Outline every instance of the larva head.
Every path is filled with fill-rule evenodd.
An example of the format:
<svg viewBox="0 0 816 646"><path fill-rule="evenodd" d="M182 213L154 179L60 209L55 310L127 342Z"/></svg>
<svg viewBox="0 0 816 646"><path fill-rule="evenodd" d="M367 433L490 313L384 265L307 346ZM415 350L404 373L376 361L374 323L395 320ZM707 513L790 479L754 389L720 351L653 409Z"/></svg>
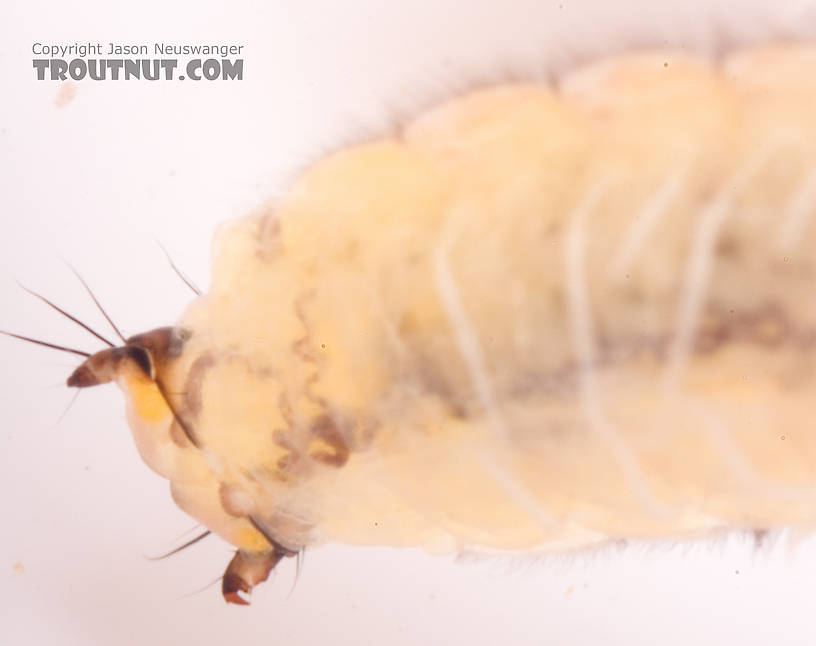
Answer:
<svg viewBox="0 0 816 646"><path fill-rule="evenodd" d="M189 478L191 469L196 470L196 455L183 449L199 446L173 401L172 395L178 391L176 374L189 332L178 328L163 327L125 339L122 346L106 348L87 357L66 380L69 387L85 388L115 381L125 396L127 418L141 456L153 470L172 481Z"/></svg>
<svg viewBox="0 0 816 646"><path fill-rule="evenodd" d="M239 548L224 575L222 583L223 596L229 603L242 604L249 603L241 595L265 579L281 558L295 555L296 551L285 548L263 533L251 518L225 512L223 504L224 486L213 471L207 457L213 454L195 435L193 423L184 420L191 415L183 400L174 404L180 381L189 369L190 357L184 356L185 344L192 334L187 329L163 327L125 339L124 346L106 348L88 357L68 378L67 386L83 388L115 381L125 395L128 421L137 447L144 462L160 475L169 479L174 499L180 507L207 526L208 530L202 537L212 531Z"/></svg>
<svg viewBox="0 0 816 646"><path fill-rule="evenodd" d="M161 380L161 374L170 360L179 356L188 333L169 327L162 327L148 332L133 336L127 339L124 346L107 348L92 355L81 364L67 379L67 386L83 388L115 381L120 377L130 376L155 382Z"/></svg>

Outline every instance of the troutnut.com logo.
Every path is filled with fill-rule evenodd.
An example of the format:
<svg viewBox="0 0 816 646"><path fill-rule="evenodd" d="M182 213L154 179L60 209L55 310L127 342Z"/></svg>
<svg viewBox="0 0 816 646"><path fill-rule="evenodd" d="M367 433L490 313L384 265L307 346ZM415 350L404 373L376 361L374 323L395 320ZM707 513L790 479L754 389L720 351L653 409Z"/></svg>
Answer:
<svg viewBox="0 0 816 646"><path fill-rule="evenodd" d="M53 44L37 42L32 44L33 62L37 80L63 81L68 80L193 80L243 80L243 60L240 56L245 45L231 44L170 44L166 43L138 44L123 44L110 42L105 46L99 42L64 44Z"/></svg>

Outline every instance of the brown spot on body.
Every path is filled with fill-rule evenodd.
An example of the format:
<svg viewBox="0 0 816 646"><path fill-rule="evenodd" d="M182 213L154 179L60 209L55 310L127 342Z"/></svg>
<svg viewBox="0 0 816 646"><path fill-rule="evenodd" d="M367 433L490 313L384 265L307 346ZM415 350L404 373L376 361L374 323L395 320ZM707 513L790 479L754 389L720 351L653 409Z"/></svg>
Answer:
<svg viewBox="0 0 816 646"><path fill-rule="evenodd" d="M294 440L294 435L291 431L295 428L295 417L293 408L286 394L282 392L278 399L278 408L281 416L289 427L290 433L280 428L273 430L273 443L287 451L286 455L279 458L276 464L277 470L275 475L284 480L288 479L302 462L303 450Z"/></svg>
<svg viewBox="0 0 816 646"><path fill-rule="evenodd" d="M730 258L737 259L740 255L740 245L736 238L732 235L724 234L718 240L716 244L715 251L717 255L723 258Z"/></svg>
<svg viewBox="0 0 816 646"><path fill-rule="evenodd" d="M791 326L785 315L777 305L770 305L745 316L746 337L751 341L767 347L776 347L780 345L791 336Z"/></svg>
<svg viewBox="0 0 816 646"><path fill-rule="evenodd" d="M296 340L291 346L294 353L297 356L302 360L308 362L314 362L315 359L311 352L310 341L307 337Z"/></svg>
<svg viewBox="0 0 816 646"><path fill-rule="evenodd" d="M316 357L312 349L314 344L312 339L311 332L305 314L303 307L304 301L314 297L314 292L310 291L295 300L294 307L295 315L304 328L304 332L303 336L293 342L291 346L293 353L304 362L315 363Z"/></svg>
<svg viewBox="0 0 816 646"><path fill-rule="evenodd" d="M304 451L300 445L294 441L294 435L281 429L277 429L273 431L273 439L274 443L288 452L276 461L277 475L284 480L289 480L303 465L303 459Z"/></svg>
<svg viewBox="0 0 816 646"><path fill-rule="evenodd" d="M189 437L187 432L178 420L178 418L174 417L173 422L170 427L169 434L171 441L180 448L187 448L194 445Z"/></svg>
<svg viewBox="0 0 816 646"><path fill-rule="evenodd" d="M732 330L726 321L719 317L709 316L699 325L695 338L694 345L694 350L698 353L703 354L707 354L715 351L722 345L727 342L731 335Z"/></svg>
<svg viewBox="0 0 816 646"><path fill-rule="evenodd" d="M286 394L282 392L278 399L278 407L282 417L291 428L294 424L294 412Z"/></svg>
<svg viewBox="0 0 816 646"><path fill-rule="evenodd" d="M310 429L311 435L319 442L309 442L309 456L313 459L329 466L342 467L348 460L350 452L342 433L333 420L329 415L322 415L315 420Z"/></svg>
<svg viewBox="0 0 816 646"><path fill-rule="evenodd" d="M699 326L695 339L695 350L700 353L711 353L730 341L737 341L765 346L767 348L775 348L786 342L794 339L796 335L786 315L778 305L769 304L749 312L736 312L732 309L726 314L710 312Z"/></svg>
<svg viewBox="0 0 816 646"><path fill-rule="evenodd" d="M278 218L275 214L275 204L270 202L260 206L253 214L257 217L258 225L253 237L256 243L255 252L255 257L264 262L272 261L282 251L281 230L281 226Z"/></svg>

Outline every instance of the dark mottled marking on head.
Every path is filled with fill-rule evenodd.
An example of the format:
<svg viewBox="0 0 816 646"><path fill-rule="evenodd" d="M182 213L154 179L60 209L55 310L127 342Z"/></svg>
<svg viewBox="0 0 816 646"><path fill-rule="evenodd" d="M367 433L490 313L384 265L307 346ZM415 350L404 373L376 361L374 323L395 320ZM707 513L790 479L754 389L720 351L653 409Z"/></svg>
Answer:
<svg viewBox="0 0 816 646"><path fill-rule="evenodd" d="M180 426L186 436L195 448L201 448L201 445L193 430L193 426L182 418L181 414L171 400L170 396L163 384L161 380L157 379L155 383L172 414L176 423Z"/></svg>
<svg viewBox="0 0 816 646"><path fill-rule="evenodd" d="M155 380L156 376L155 372L155 368L152 357L152 353L141 347L137 346L126 346L124 349L126 353L142 371L148 378Z"/></svg>
<svg viewBox="0 0 816 646"><path fill-rule="evenodd" d="M182 351L185 338L179 335L179 331L175 328L167 326L159 328L143 333L131 336L125 342L126 347L139 347L149 351L154 361L158 364L165 364L170 360L178 357Z"/></svg>
<svg viewBox="0 0 816 646"><path fill-rule="evenodd" d="M202 408L202 384L206 374L216 363L215 357L211 354L207 353L197 358L190 367L184 387L183 402L184 409L187 414L194 418L198 416Z"/></svg>
<svg viewBox="0 0 816 646"><path fill-rule="evenodd" d="M172 329L169 342L167 349L167 358L177 358L182 354L185 344L193 335L192 331L186 328L179 328L177 327Z"/></svg>

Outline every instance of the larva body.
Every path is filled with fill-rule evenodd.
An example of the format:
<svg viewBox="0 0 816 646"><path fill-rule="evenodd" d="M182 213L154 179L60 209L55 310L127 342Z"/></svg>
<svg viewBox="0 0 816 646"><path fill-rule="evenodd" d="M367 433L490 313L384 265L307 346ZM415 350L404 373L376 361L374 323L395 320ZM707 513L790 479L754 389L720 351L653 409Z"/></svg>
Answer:
<svg viewBox="0 0 816 646"><path fill-rule="evenodd" d="M216 233L211 289L189 307L176 328L133 343L149 352L153 374L123 360L114 374L127 395L130 422L144 461L171 482L174 498L183 509L240 549L233 570L246 587L263 578L280 557L325 542L422 546L432 551L572 549L618 538L683 537L725 527L810 526L816 518L816 441L811 414L816 386L816 302L813 298L816 242L816 123L814 117L816 49L782 46L733 54L716 65L666 51L619 57L576 71L554 87L519 83L474 91L424 113L395 134L335 153L305 171L282 199Z"/></svg>

